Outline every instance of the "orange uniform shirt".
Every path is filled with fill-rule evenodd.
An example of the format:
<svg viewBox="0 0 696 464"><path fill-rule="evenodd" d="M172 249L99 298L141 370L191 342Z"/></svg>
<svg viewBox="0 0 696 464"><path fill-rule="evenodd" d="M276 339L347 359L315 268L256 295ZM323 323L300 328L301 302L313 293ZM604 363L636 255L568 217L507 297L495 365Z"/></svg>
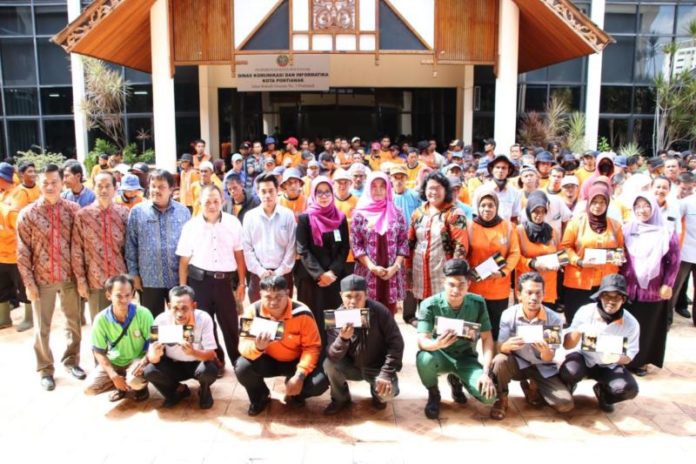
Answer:
<svg viewBox="0 0 696 464"><path fill-rule="evenodd" d="M15 187L14 189L2 192L0 192L0 263L7 264L15 264L17 261L17 219L19 211L18 206L14 200L14 192L20 187Z"/></svg>
<svg viewBox="0 0 696 464"><path fill-rule="evenodd" d="M296 221L299 215L303 213L307 207L307 202L306 198L304 194L300 194L296 199L289 199L283 192L279 196L279 204L289 209L294 213Z"/></svg>
<svg viewBox="0 0 696 464"><path fill-rule="evenodd" d="M519 278L523 273L534 271L529 265L532 260L537 257L558 252L560 238L554 230L552 241L546 244L533 243L528 238L523 225L521 224L517 226L517 231L521 255L516 268L516 277ZM558 300L557 283L557 277L558 271L545 271L540 273L544 281L544 297L543 302L554 304ZM518 285L516 280L515 285L516 291L518 291Z"/></svg>
<svg viewBox="0 0 696 464"><path fill-rule="evenodd" d="M354 195L350 194L345 200L341 200L335 197L335 204L337 208L345 214L347 220L349 231L351 230L352 214L356 206L359 198ZM353 254L351 249L345 262L351 263L355 261Z"/></svg>

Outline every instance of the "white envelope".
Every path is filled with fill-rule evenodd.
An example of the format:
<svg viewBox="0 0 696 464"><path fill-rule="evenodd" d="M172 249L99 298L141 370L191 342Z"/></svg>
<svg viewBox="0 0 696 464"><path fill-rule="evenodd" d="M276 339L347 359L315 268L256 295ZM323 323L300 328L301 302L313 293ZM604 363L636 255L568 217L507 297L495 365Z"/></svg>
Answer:
<svg viewBox="0 0 696 464"><path fill-rule="evenodd" d="M273 338L276 335L279 323L279 321L274 321L267 319L257 317L253 318L251 326L249 330L249 334L253 336L257 336L263 333L268 334Z"/></svg>
<svg viewBox="0 0 696 464"><path fill-rule="evenodd" d="M337 310L334 312L336 324L336 327L340 329L341 328L345 327L348 323L352 323L355 328L359 328L362 327L362 320L361 313L360 309L345 309L341 310Z"/></svg>
<svg viewBox="0 0 696 464"><path fill-rule="evenodd" d="M482 281L492 274L499 271L500 267L493 257L491 257L478 265L475 269L477 273L480 277Z"/></svg>
<svg viewBox="0 0 696 464"><path fill-rule="evenodd" d="M458 336L463 336L464 321L459 319L449 318L438 316L436 320L436 333L439 335L444 333L449 330L451 330Z"/></svg>
<svg viewBox="0 0 696 464"><path fill-rule="evenodd" d="M606 354L610 354L619 355L623 353L624 340L622 336L610 335L598 335L596 342L596 352Z"/></svg>
<svg viewBox="0 0 696 464"><path fill-rule="evenodd" d="M588 263L601 265L607 263L607 249L601 249L585 248L584 253L583 262Z"/></svg>
<svg viewBox="0 0 696 464"><path fill-rule="evenodd" d="M517 332L517 336L522 338L525 343L533 343L540 342L544 340L543 335L543 325L517 325L516 332Z"/></svg>
<svg viewBox="0 0 696 464"><path fill-rule="evenodd" d="M182 344L184 341L183 335L184 331L184 325L164 325L162 326L158 326L158 342L166 344Z"/></svg>
<svg viewBox="0 0 696 464"><path fill-rule="evenodd" d="M536 257L536 264L542 264L545 268L550 269L560 269L560 262L556 253L552 253L554 254L550 254Z"/></svg>

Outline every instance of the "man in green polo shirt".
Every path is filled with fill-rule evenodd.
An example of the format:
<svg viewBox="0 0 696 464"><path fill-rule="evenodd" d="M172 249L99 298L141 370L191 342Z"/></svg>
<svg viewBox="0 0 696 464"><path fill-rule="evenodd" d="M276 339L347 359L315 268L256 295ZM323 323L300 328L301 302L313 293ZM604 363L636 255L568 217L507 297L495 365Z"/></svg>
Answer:
<svg viewBox="0 0 696 464"><path fill-rule="evenodd" d="M153 324L153 317L149 310L131 302L134 296L134 282L128 275L117 275L108 279L105 284L106 295L112 304L100 312L93 322L92 335L93 352L98 364L88 378L85 394L94 395L116 388L109 398L110 401L117 401L124 398L129 391L133 391L133 398L137 401L143 401L149 397L147 383L142 376L144 367L148 364L146 355L151 328Z"/></svg>
<svg viewBox="0 0 696 464"><path fill-rule="evenodd" d="M438 419L441 399L438 384L438 374L448 373L448 381L452 388L453 399L460 404L466 403L466 397L462 390L462 386L476 399L486 404L493 404L496 399L495 385L489 373L494 353L494 343L491 332L491 326L484 299L480 296L468 293L469 281L469 265L464 259L453 259L445 263L444 270L445 278L443 291L421 302L418 329L418 344L420 350L417 354L416 365L422 383L428 390L428 399L425 409L425 416L431 419ZM476 340L479 335L482 342L483 354L483 366L479 363L476 348ZM479 324L478 335L474 326L458 321Z"/></svg>

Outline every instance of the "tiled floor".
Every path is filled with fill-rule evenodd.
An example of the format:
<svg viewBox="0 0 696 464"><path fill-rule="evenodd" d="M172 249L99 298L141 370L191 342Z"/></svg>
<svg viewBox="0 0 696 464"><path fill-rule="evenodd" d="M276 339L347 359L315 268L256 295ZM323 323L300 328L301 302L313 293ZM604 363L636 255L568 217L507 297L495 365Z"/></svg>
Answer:
<svg viewBox="0 0 696 464"><path fill-rule="evenodd" d="M31 334L18 334L12 329L0 331L0 369L4 374L0 387L0 454L2 462L111 463L285 463L404 463L440 460L460 460L471 457L497 462L507 459L526 461L541 459L541 452L554 461L573 462L595 458L602 460L636 458L640 463L659 458L664 464L682 458L691 463L696 451L696 328L679 316L669 336L666 366L639 380L641 392L636 400L616 406L616 412L607 415L597 409L589 380L581 383L576 393L577 409L568 415L558 415L548 408L537 410L526 405L518 385L513 385L509 417L501 423L488 419L488 408L471 400L464 408L451 402L444 378L441 382L444 403L440 421L427 420L423 414L426 395L415 370L415 329L401 325L407 345L400 381L401 395L387 410L376 412L371 408L366 384L350 384L355 405L341 417L327 418L320 414L329 396L309 400L305 410L288 409L282 402L282 381L275 380L271 409L255 419L246 416L247 396L230 370L214 386L215 408L203 412L198 410L196 395L173 410L157 410L162 398L151 387L151 399L144 403L108 403L106 396L88 397L81 392L82 383L57 370L57 389L49 393L41 390L34 368ZM55 318L51 344L58 359L64 346L61 317ZM89 343L83 343L83 367L89 366ZM90 328L84 328L84 337L87 341Z"/></svg>

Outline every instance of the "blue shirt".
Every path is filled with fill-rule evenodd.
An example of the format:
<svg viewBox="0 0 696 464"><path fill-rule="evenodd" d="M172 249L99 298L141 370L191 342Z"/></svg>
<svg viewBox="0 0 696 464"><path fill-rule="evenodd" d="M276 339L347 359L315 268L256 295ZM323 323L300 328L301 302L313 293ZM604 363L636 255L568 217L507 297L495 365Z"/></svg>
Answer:
<svg viewBox="0 0 696 464"><path fill-rule="evenodd" d="M143 287L154 288L171 288L179 284L178 271L179 259L175 252L184 224L190 219L191 215L188 208L177 202L171 200L168 207L162 212L154 206L153 202L148 200L137 205L131 210L128 221L125 254L128 271L130 275L141 277Z"/></svg>
<svg viewBox="0 0 696 464"><path fill-rule="evenodd" d="M69 189L65 191L61 192L61 198L71 201L78 204L82 208L91 204L95 201L96 197L93 191L86 187L83 187L82 191L77 195L73 193L73 191Z"/></svg>
<svg viewBox="0 0 696 464"><path fill-rule="evenodd" d="M351 189L351 194L359 198L360 198L364 191L364 186L363 189L358 190L354 188Z"/></svg>
<svg viewBox="0 0 696 464"><path fill-rule="evenodd" d="M454 204L464 213L468 220L473 220L473 208L470 206L466 204L461 201L457 200Z"/></svg>
<svg viewBox="0 0 696 464"><path fill-rule="evenodd" d="M417 192L411 189L407 189L402 194L394 193L393 198L394 204L403 212L406 222L407 228L410 227L411 218L413 213L422 203L420 196Z"/></svg>

